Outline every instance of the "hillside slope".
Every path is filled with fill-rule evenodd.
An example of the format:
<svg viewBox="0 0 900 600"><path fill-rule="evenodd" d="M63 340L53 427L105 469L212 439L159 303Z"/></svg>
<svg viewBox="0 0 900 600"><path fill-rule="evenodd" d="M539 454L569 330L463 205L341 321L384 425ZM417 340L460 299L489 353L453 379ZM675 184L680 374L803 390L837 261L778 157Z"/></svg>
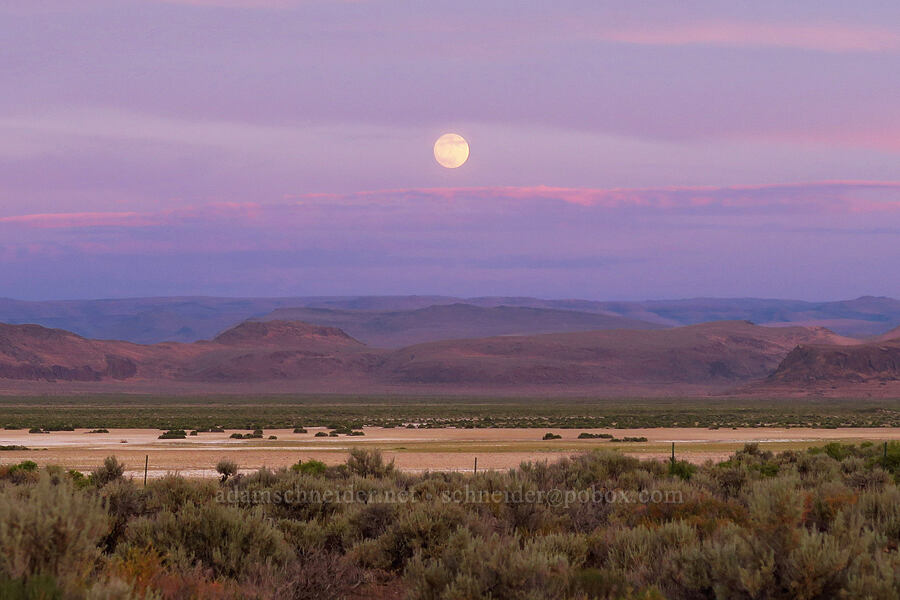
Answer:
<svg viewBox="0 0 900 600"><path fill-rule="evenodd" d="M864 344L846 347L837 347L826 345L800 345L787 355L769 380L774 383L811 384L831 384L900 381L900 339L888 342Z"/></svg>
<svg viewBox="0 0 900 600"><path fill-rule="evenodd" d="M370 348L338 328L290 321L250 321L226 331L210 341L141 345L125 342L87 339L68 332L31 325L0 325L0 379L30 382L58 382L60 392L72 389L66 382L98 384L117 381L117 390L148 389L162 390L175 383L191 384L193 392L234 389L226 386L254 383L256 391L412 391L430 389L445 391L512 391L539 388L603 393L615 386L638 386L638 393L670 393L679 386L692 386L699 394L766 379L787 356L806 348L836 348L854 342L826 330L797 327L762 327L738 320L659 330L615 330L451 340L414 345L397 350ZM854 353L858 346L843 346Z"/></svg>
<svg viewBox="0 0 900 600"><path fill-rule="evenodd" d="M767 328L740 321L712 323L657 331L631 331L625 330L527 336L512 336L422 344L400 350L390 357L387 376L394 381L408 383L479 384L500 386L526 384L565 384L572 385L634 383L649 384L677 383L710 384L737 383L767 376L793 348L802 343L847 343L846 339L824 329L790 328Z"/></svg>
<svg viewBox="0 0 900 600"><path fill-rule="evenodd" d="M300 321L340 328L352 336L372 346L396 348L433 341L502 335L524 335L546 333L618 329L662 329L663 325L622 317L596 313L541 308L504 306L486 307L457 303L403 311L368 311L319 308L292 308L278 309L260 320L266 321L270 319Z"/></svg>

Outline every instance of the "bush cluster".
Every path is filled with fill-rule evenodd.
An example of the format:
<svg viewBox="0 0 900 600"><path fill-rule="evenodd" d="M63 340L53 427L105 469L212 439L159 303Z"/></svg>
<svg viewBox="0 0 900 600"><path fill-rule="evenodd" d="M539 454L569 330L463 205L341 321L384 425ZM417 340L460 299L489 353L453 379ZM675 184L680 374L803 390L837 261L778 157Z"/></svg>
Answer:
<svg viewBox="0 0 900 600"><path fill-rule="evenodd" d="M240 473L237 464L226 459L218 463L219 481L170 475L141 486L123 476L124 466L112 457L88 476L27 462L0 468L0 598L275 599L374 597L426 600L476 598L513 599L738 599L900 598L900 444L829 445L808 451L773 454L750 444L719 464L644 461L612 451L596 451L553 462L531 462L506 472L408 474L400 471L376 452L355 449L344 464L329 466L317 461L300 462L289 468Z"/></svg>

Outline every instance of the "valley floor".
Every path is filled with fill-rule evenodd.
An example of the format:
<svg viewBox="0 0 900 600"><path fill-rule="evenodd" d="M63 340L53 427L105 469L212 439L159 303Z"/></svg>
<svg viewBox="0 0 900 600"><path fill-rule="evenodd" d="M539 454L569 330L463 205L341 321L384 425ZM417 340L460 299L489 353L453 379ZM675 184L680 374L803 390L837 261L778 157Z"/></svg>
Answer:
<svg viewBox="0 0 900 600"><path fill-rule="evenodd" d="M0 446L25 446L28 450L0 451L0 462L7 464L28 460L88 472L100 465L107 456L114 455L125 464L129 474L139 478L143 476L145 457L149 457L148 477L156 477L175 472L188 476L216 476L215 464L224 458L234 461L244 471L291 466L299 461L318 460L330 465L344 463L351 448L379 449L402 470L414 472L428 471L473 471L477 458L479 471L514 468L524 461L553 460L598 448L616 449L639 458L669 459L674 442L676 458L698 464L710 460L720 462L747 443L757 442L763 450L779 451L803 449L833 441L852 443L900 440L900 427L866 427L831 429L765 427L708 429L704 428L563 429L513 428L469 429L455 428L426 428L422 429L363 427L364 436L316 437L316 433L330 431L323 427L307 427L307 433L293 433L293 429L265 429L263 439L236 440L229 437L234 433L246 434L246 430L228 430L223 433L202 433L179 440L161 440L159 429L111 429L109 433L88 433L88 429L29 434L27 429L0 430ZM580 433L609 434L618 439L643 438L647 441L623 442L606 439L577 439ZM542 440L546 432L560 435L560 439Z"/></svg>

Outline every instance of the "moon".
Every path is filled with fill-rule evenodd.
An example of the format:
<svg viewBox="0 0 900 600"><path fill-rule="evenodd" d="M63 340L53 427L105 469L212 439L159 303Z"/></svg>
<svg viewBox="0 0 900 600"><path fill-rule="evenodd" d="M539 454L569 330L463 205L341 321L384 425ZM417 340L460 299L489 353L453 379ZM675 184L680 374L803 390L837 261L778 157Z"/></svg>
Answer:
<svg viewBox="0 0 900 600"><path fill-rule="evenodd" d="M469 154L469 146L466 140L460 135L453 133L447 133L440 136L434 144L434 156L437 162L442 166L449 169L454 169L460 167L467 161Z"/></svg>

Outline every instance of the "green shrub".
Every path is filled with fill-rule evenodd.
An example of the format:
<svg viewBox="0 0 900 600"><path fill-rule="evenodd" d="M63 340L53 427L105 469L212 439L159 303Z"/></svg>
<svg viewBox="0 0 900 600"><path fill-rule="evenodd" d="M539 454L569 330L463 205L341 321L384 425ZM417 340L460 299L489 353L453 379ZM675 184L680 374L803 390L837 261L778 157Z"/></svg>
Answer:
<svg viewBox="0 0 900 600"><path fill-rule="evenodd" d="M385 533L374 540L358 544L353 550L353 554L363 566L401 571L417 552L425 562L438 556L453 532L459 527L470 523L471 519L458 504L413 504L398 514L398 518L390 525Z"/></svg>
<svg viewBox="0 0 900 600"><path fill-rule="evenodd" d="M689 480L693 476L697 469L696 466L686 461L680 461L669 462L669 474L678 477L683 480Z"/></svg>
<svg viewBox="0 0 900 600"><path fill-rule="evenodd" d="M283 565L292 554L281 532L268 523L259 509L243 510L211 503L201 505L186 503L175 513L165 509L153 517L144 517L133 520L127 528L125 548L152 548L166 558L166 562L171 566L183 569L198 565L208 568L218 577L238 577L252 569L268 564Z"/></svg>
<svg viewBox="0 0 900 600"><path fill-rule="evenodd" d="M299 462L291 466L291 469L295 472L307 475L318 476L324 474L327 468L327 466L323 462L316 460L311 460L304 462Z"/></svg>
<svg viewBox="0 0 900 600"><path fill-rule="evenodd" d="M58 585L54 577L46 575L37 575L25 578L12 579L0 574L0 597L4 600L60 600L64 598L63 591Z"/></svg>
<svg viewBox="0 0 900 600"><path fill-rule="evenodd" d="M579 434L578 439L613 439L614 436L612 434L604 433L598 433L596 434L587 432L583 432Z"/></svg>
<svg viewBox="0 0 900 600"><path fill-rule="evenodd" d="M346 462L347 467L350 472L361 477L371 477L380 478L385 477L393 473L395 469L394 461L385 464L380 450L367 450L355 448L350 451L350 455Z"/></svg>
<svg viewBox="0 0 900 600"><path fill-rule="evenodd" d="M124 474L125 466L121 463L114 456L110 456L104 459L104 464L93 470L90 476L90 480L98 487L102 487L110 482L122 479Z"/></svg>
<svg viewBox="0 0 900 600"><path fill-rule="evenodd" d="M221 482L224 483L231 477L238 473L238 466L234 461L223 459L218 462L216 466L216 470L221 476Z"/></svg>
<svg viewBox="0 0 900 600"><path fill-rule="evenodd" d="M99 542L108 531L109 519L98 498L85 492L75 490L68 478L56 479L45 472L34 485L0 488L0 572L13 579L25 579L37 575L51 576L60 581L78 585L86 579L95 567L100 554Z"/></svg>
<svg viewBox="0 0 900 600"><path fill-rule="evenodd" d="M438 556L430 560L418 554L410 564L406 576L410 590L409 597L413 600L435 600L447 598L492 598L498 600L543 599L554 600L563 596L569 581L569 566L564 556L548 554L527 546L523 548L517 538L505 539L496 535L486 538L474 537L465 530L458 530L451 536Z"/></svg>

